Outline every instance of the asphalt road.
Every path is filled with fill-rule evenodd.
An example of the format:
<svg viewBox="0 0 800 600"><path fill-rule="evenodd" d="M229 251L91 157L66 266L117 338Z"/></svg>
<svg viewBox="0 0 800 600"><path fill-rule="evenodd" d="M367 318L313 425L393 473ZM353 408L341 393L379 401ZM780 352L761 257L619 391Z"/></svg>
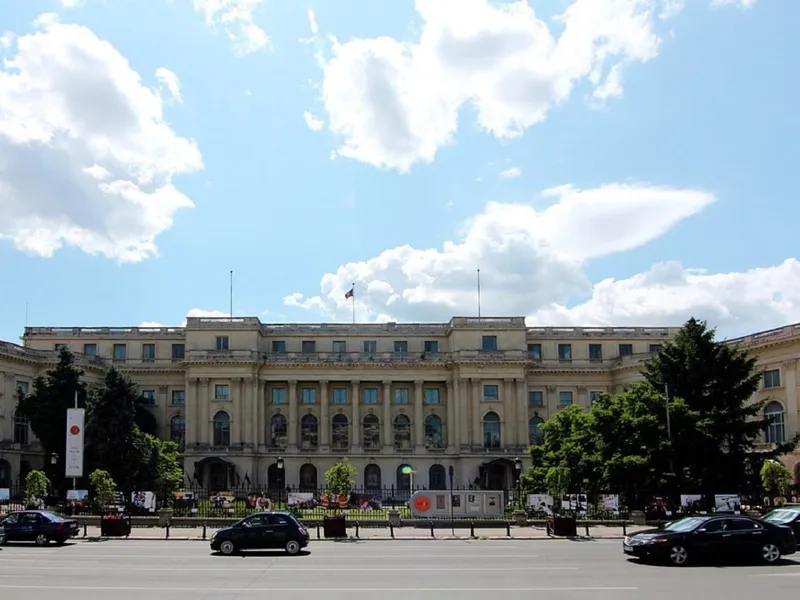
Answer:
<svg viewBox="0 0 800 600"><path fill-rule="evenodd" d="M664 600L677 597L722 600L795 597L800 581L800 561L788 560L778 566L685 567L680 569L636 564L622 556L620 541L433 541L312 542L307 555L293 557L267 552L232 558L210 554L207 543L184 541L119 541L78 542L64 547L5 546L0 551L0 597L4 600L105 600L111 596L117 600L206 600L247 600L279 593L281 600L320 598L327 600L391 598L438 600L483 600L496 593L505 600L525 599Z"/></svg>

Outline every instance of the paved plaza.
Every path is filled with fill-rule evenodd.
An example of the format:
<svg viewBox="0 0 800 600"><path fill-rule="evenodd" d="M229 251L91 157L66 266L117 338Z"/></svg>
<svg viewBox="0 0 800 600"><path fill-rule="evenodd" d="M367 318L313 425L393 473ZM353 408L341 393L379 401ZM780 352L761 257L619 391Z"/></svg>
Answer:
<svg viewBox="0 0 800 600"><path fill-rule="evenodd" d="M485 600L490 593L507 600L538 598L604 600L698 598L708 600L794 597L800 583L800 562L788 561L778 566L689 567L684 569L639 565L623 558L619 541L604 540L586 541L490 541L312 542L307 555L292 557L273 552L256 553L230 558L210 554L207 543L192 541L81 541L62 547L7 546L0 549L0 596L5 600L106 600L162 599L179 600L245 600L279 593L282 600L297 600L323 596L327 600L354 600L378 597L435 600Z"/></svg>

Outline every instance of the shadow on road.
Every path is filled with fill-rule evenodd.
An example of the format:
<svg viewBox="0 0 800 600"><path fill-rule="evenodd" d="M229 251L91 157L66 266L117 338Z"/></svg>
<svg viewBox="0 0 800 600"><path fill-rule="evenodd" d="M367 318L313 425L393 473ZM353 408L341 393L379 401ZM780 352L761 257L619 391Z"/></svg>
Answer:
<svg viewBox="0 0 800 600"><path fill-rule="evenodd" d="M214 556L229 558L267 557L272 558L280 558L282 557L288 559L295 558L299 556L307 556L311 554L309 550L301 550L297 555L290 555L282 550L265 550L261 551L241 551L228 557L220 552L212 552L211 555Z"/></svg>
<svg viewBox="0 0 800 600"><path fill-rule="evenodd" d="M709 558L702 560L695 560L681 567L676 567L666 562L649 561L636 558L627 558L627 562L631 564L642 565L656 568L677 569L698 569L702 568L725 569L734 567L751 569L776 568L796 567L800 565L798 560L783 558L774 563L770 564L762 562L744 559L730 559L724 560Z"/></svg>

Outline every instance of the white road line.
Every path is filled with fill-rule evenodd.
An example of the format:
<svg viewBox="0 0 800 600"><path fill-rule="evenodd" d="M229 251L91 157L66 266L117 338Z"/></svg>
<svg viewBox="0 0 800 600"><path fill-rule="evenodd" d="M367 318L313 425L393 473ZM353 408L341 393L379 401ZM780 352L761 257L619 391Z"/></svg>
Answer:
<svg viewBox="0 0 800 600"><path fill-rule="evenodd" d="M800 572L788 572L786 573L777 573L761 574L753 575L753 577L800 577Z"/></svg>
<svg viewBox="0 0 800 600"><path fill-rule="evenodd" d="M305 567L275 567L271 566L238 568L216 567L211 568L174 566L170 567L132 567L125 565L124 571L138 571L151 572L158 571L177 572L195 571L202 572L208 571L237 572L305 572L311 571L318 572L363 572L365 567L319 567L312 565ZM495 568L453 567L422 567L410 566L408 567L369 567L369 572L444 572L511 572L576 571L579 567L499 567ZM36 566L0 565L0 569L47 571L59 570L73 572L93 572L97 570L97 566L87 567ZM0 574L0 577L9 578L15 575Z"/></svg>
<svg viewBox="0 0 800 600"><path fill-rule="evenodd" d="M15 554L3 555L3 560L14 560L19 557L27 559L56 556L72 557L77 560L92 559L155 559L165 558L187 560L199 558L195 556L182 553L135 555L121 554L50 553L37 553L27 554ZM464 555L458 554L402 555L390 554L378 555L372 554L366 555L347 554L347 558L363 560L409 559L439 559L443 558L460 559L472 559L484 561L495 559L522 559L539 558L539 555L506 554L502 555L492 554L474 554ZM309 556L313 555L316 560L328 560L335 557L338 561L344 556L340 553L325 555L321 555L311 550ZM271 557L280 558L286 558L284 554L276 550L273 554L248 555L254 558L259 557L267 558ZM211 556L210 550L207 554L200 556Z"/></svg>
<svg viewBox="0 0 800 600"><path fill-rule="evenodd" d="M115 586L13 585L6 585L0 584L0 589L55 590L68 591L138 591L145 592L180 593L195 592L207 594L216 593L229 595L236 594L274 592L328 592L330 587L302 588L277 588L273 587L255 588L241 588L171 587ZM595 587L528 587L506 588L501 587L483 588L383 588L336 588L336 592L359 593L387 593L391 592L404 594L412 592L460 593L473 592L586 592L611 591L637 591L636 587L597 586Z"/></svg>

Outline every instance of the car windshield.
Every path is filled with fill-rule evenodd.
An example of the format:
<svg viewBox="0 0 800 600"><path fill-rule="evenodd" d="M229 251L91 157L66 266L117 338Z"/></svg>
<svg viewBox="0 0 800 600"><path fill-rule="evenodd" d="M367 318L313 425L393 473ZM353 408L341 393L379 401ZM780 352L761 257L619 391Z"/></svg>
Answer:
<svg viewBox="0 0 800 600"><path fill-rule="evenodd" d="M800 514L800 510L796 509L791 510L789 509L776 509L764 516L764 520L773 523L788 523L792 521Z"/></svg>
<svg viewBox="0 0 800 600"><path fill-rule="evenodd" d="M663 530L675 532L682 532L691 531L706 521L702 518L685 518L680 520L672 522L665 526Z"/></svg>
<svg viewBox="0 0 800 600"><path fill-rule="evenodd" d="M67 521L64 517L52 512L42 511L40 514L49 520L54 522L58 522Z"/></svg>

